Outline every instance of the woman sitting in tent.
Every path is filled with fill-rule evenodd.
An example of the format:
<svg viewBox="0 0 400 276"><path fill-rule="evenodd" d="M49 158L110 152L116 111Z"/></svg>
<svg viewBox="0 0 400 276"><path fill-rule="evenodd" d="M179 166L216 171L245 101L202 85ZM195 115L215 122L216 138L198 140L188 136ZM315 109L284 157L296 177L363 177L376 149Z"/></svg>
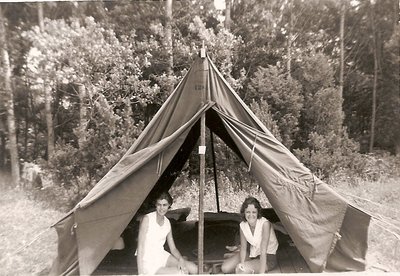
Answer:
<svg viewBox="0 0 400 276"><path fill-rule="evenodd" d="M247 197L243 203L240 211L243 220L240 224L240 241L241 239L240 251L235 255L224 261L221 268L223 273L236 273L241 274L264 273L273 269L277 265L276 256L276 252L278 248L278 242L271 223L261 215L261 206L259 201L253 197ZM250 251L247 250L247 244L250 243Z"/></svg>
<svg viewBox="0 0 400 276"><path fill-rule="evenodd" d="M169 193L165 192L159 195L155 202L156 207L156 211L150 213L144 216L141 222L139 230L137 255L138 271L139 274L172 274L185 273L196 274L198 271L196 264L185 260L176 247L173 239L170 221L165 215L171 206L173 201ZM171 253L164 250L164 244L167 241Z"/></svg>

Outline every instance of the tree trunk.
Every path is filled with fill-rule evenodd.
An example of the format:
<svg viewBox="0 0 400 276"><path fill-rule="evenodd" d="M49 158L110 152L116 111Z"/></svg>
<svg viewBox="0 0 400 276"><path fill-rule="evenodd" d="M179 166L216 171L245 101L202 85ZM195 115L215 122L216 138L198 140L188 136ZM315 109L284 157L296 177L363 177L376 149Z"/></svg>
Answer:
<svg viewBox="0 0 400 276"><path fill-rule="evenodd" d="M79 83L78 87L78 91L80 103L79 109L80 107L80 124L79 122L80 133L78 139L78 143L80 148L81 148L83 143L86 139L86 136L84 135L87 123L87 118L86 120L87 115L86 102L86 89L84 85Z"/></svg>
<svg viewBox="0 0 400 276"><path fill-rule="evenodd" d="M44 81L44 92L45 108L45 112L47 131L47 159L50 160L54 153L54 129L52 113L51 105L52 99L52 95L51 90L52 90L48 82ZM44 31L43 8L43 6L41 2L37 2L38 12L38 18L40 30L42 32Z"/></svg>
<svg viewBox="0 0 400 276"><path fill-rule="evenodd" d="M166 19L165 32L165 42L168 58L168 64L167 73L170 78L173 74L173 56L172 35L172 6L173 0L167 0L166 3L165 10L166 8L165 15ZM172 93L173 87L172 83L169 88L168 86L168 91Z"/></svg>
<svg viewBox="0 0 400 276"><path fill-rule="evenodd" d="M375 5L371 4L371 21L370 19L373 35L372 33L373 41L373 45L374 67L374 76L373 80L372 101L372 105L371 124L370 135L369 152L373 151L375 135L376 110L376 98L377 92L378 70L378 62L377 43L376 34L375 21L374 6Z"/></svg>
<svg viewBox="0 0 400 276"><path fill-rule="evenodd" d="M37 3L38 7L38 21L41 33L42 32L44 31L44 27L43 12L43 3L41 2L39 2Z"/></svg>
<svg viewBox="0 0 400 276"><path fill-rule="evenodd" d="M52 113L51 102L52 94L52 90L51 86L47 83L45 81L44 85L45 99L45 112L47 131L47 152L48 162L54 154L54 130Z"/></svg>
<svg viewBox="0 0 400 276"><path fill-rule="evenodd" d="M230 30L231 26L231 0L226 0L225 2L226 6L225 13L225 18L224 27L228 30Z"/></svg>
<svg viewBox="0 0 400 276"><path fill-rule="evenodd" d="M344 76L344 33L345 13L346 9L345 2L347 0L342 0L341 3L340 25L340 66L339 85L339 89L340 99L344 98L343 97ZM339 111L342 112L342 104Z"/></svg>
<svg viewBox="0 0 400 276"><path fill-rule="evenodd" d="M3 116L1 116L0 119L0 170L4 168L5 164L6 157L6 146L5 148L6 142L6 135L5 126L5 122L3 122ZM2 97L0 97L0 98L3 103Z"/></svg>
<svg viewBox="0 0 400 276"><path fill-rule="evenodd" d="M293 40L293 27L294 23L293 8L293 0L288 0L290 1L289 6L290 17L289 24L288 32L287 51L287 68L288 76L291 77L291 67L292 53L291 48Z"/></svg>
<svg viewBox="0 0 400 276"><path fill-rule="evenodd" d="M14 100L12 88L11 83L11 70L9 57L7 47L6 33L3 12L0 5L0 41L4 43L1 46L1 55L3 67L4 88L5 94L5 105L6 109L8 130L9 140L9 145L11 168L12 178L15 185L18 185L20 177L19 161L18 152L15 117L14 110Z"/></svg>
<svg viewBox="0 0 400 276"><path fill-rule="evenodd" d="M399 23L399 17L400 9L398 1L393 1L394 6L393 11L394 9L394 14L393 19L394 17L393 24L393 28L394 32L398 27ZM396 156L399 156L400 154L400 140L399 136L396 140L395 138L395 152ZM397 92L400 98L399 89L399 81L397 81L398 86L397 87ZM397 76L400 76L399 66L398 68L397 66L396 74L397 72Z"/></svg>

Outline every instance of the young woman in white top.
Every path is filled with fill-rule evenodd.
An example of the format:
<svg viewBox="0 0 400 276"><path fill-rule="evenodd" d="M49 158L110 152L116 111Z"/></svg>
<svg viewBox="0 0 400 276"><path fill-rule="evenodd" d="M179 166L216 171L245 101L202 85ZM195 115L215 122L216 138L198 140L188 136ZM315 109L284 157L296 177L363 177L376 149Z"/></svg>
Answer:
<svg viewBox="0 0 400 276"><path fill-rule="evenodd" d="M279 245L271 223L261 215L261 206L258 200L253 197L247 197L243 203L240 211L243 220L240 224L240 252L230 258L226 259L223 263L221 269L223 273L234 273L241 274L264 273L271 270L277 265L276 256L276 252ZM246 250L249 243L250 249Z"/></svg>
<svg viewBox="0 0 400 276"><path fill-rule="evenodd" d="M159 274L178 274L185 273L195 274L198 272L196 264L195 264L184 259L176 247L173 238L169 219L165 216L167 212L172 204L172 198L167 192L163 192L156 200L156 211L148 214L144 216L141 222L139 230L137 254L138 273L150 275ZM167 240L171 254L164 250L164 245Z"/></svg>

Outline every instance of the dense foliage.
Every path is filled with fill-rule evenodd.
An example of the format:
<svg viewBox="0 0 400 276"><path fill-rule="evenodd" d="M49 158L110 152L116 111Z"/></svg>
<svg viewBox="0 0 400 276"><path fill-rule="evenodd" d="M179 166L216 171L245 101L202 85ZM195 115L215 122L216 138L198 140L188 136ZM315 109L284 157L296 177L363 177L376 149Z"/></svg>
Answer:
<svg viewBox="0 0 400 276"><path fill-rule="evenodd" d="M1 43L8 46L11 64L18 151L21 161L39 163L51 173L53 184L69 201L76 202L121 158L171 92L170 87L177 84L187 71L203 43L221 72L231 85L278 139L298 156L301 161L323 178L346 168L361 172L364 157L359 154L367 151L370 141L372 111L373 69L373 52L377 50L379 64L374 148L396 154L400 151L399 40L398 4L395 0L363 1L346 1L344 36L345 57L343 94L339 93L340 50L339 43L340 5L335 0L291 1L232 1L230 29L223 26L224 10L216 10L211 0L173 1L172 50L173 67L169 68L170 57L167 50L165 5L163 1L127 1L47 2L43 4L43 28L37 18L39 7L36 3L15 3L1 4L7 24L8 40ZM221 141L216 140L218 170L236 179L247 178L246 171ZM9 166L6 107L0 100L0 167ZM55 153L50 156L47 145L46 106L46 91L50 91L51 108L55 137ZM191 158L186 168L192 176L197 170L197 160Z"/></svg>

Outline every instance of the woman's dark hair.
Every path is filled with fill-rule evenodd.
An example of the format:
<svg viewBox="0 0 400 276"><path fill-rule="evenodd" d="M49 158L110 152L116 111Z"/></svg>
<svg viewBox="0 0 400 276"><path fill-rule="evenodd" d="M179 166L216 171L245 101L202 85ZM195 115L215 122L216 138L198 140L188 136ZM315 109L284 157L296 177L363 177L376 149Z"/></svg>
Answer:
<svg viewBox="0 0 400 276"><path fill-rule="evenodd" d="M241 216L243 221L246 221L245 216L245 209L250 205L254 205L258 212L257 213L257 218L261 218L262 217L262 213L261 215L262 208L260 202L255 198L250 196L246 198L243 203L240 210Z"/></svg>
<svg viewBox="0 0 400 276"><path fill-rule="evenodd" d="M156 204L158 200L163 200L163 199L167 200L167 201L169 204L171 206L173 202L173 199L171 195L167 192L162 192L162 193L158 195L154 201L154 205Z"/></svg>

